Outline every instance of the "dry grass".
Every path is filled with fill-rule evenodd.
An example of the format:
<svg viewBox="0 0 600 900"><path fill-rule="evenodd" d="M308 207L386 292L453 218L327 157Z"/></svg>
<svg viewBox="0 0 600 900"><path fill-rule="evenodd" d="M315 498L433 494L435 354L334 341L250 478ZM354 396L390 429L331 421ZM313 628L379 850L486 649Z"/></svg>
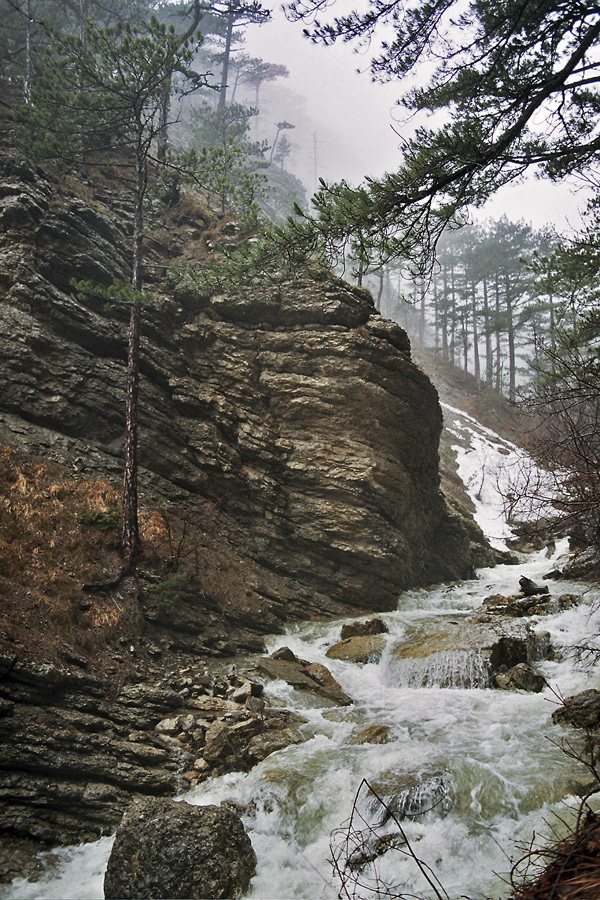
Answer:
<svg viewBox="0 0 600 900"><path fill-rule="evenodd" d="M102 672L124 638L133 642L149 628L142 615L140 598L148 582L129 579L109 593L84 592L82 585L112 576L120 570L121 487L107 482L78 479L61 467L10 449L0 449L0 652L15 654L20 658L61 663L75 654L89 670ZM143 552L140 569L155 579L168 579L178 572L202 603L224 615L231 609L244 609L248 602L248 564L233 550L231 524L224 525L216 507L208 501L198 500L184 508L141 507L140 524Z"/></svg>
<svg viewBox="0 0 600 900"><path fill-rule="evenodd" d="M521 862L519 868L526 864L525 884L514 893L515 900L597 900L600 896L600 817L589 810L576 832L540 851L530 851Z"/></svg>
<svg viewBox="0 0 600 900"><path fill-rule="evenodd" d="M58 468L38 459L4 448L0 453L0 647L19 656L57 662L69 651L94 656L119 626L120 617L114 602L90 603L84 596L80 585L97 577L108 567L118 567L118 533L113 529L104 531L89 522L89 516L119 506L119 490L106 482L76 481Z"/></svg>

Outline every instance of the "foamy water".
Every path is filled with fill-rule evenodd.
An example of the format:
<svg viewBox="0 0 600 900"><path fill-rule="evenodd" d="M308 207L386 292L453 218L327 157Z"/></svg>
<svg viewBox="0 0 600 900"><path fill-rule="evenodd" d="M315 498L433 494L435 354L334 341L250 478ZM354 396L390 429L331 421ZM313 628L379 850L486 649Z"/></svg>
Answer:
<svg viewBox="0 0 600 900"><path fill-rule="evenodd" d="M324 663L354 701L353 706L332 709L279 681L266 684L269 705L295 709L306 717L305 742L273 754L248 773L233 773L205 782L180 799L197 805L233 800L244 806L243 820L259 860L248 897L265 900L337 898L341 884L331 864L332 856L357 861L350 848L340 851L340 828L350 817L360 785L365 778L398 816L421 805L430 811L416 818L403 818L401 824L413 850L433 871L450 898L503 897L511 893L505 881L513 856L520 856L516 843L546 831L555 811L565 818L575 806L574 782L588 780L556 746L566 733L550 721L560 691L565 694L600 685L600 667L582 671L568 653L539 665L549 685L542 694L500 692L486 687L484 665L476 652L448 651L435 660L400 661L393 647L445 624L460 622L491 594L515 594L522 573L538 582L555 563L540 553L523 560L523 565L481 570L471 582L403 593L396 610L382 616L390 629L380 661L362 665L327 659L326 648L339 639L341 623L306 623L272 639L269 651L288 645L301 659ZM0 898L99 898L112 839L104 838L96 843L59 850L47 875L34 884L20 879L0 890ZM585 596L581 606L531 622L539 632L549 631L555 648L566 650L600 629L598 591L581 584L551 583L551 594L578 593ZM376 876L404 893L432 896L431 888L418 865L403 850L390 850L360 870L363 897L374 897L369 888ZM357 811L377 826L377 837L393 834L395 828L373 796L363 794L357 800ZM367 829L359 835L367 851L378 843ZM355 818L355 831L366 826Z"/></svg>

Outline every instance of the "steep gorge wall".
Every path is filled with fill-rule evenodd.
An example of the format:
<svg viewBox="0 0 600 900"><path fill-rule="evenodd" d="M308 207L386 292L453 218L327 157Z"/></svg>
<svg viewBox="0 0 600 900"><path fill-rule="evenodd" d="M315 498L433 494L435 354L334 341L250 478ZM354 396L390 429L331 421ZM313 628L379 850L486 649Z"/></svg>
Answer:
<svg viewBox="0 0 600 900"><path fill-rule="evenodd" d="M370 295L339 280L308 278L267 290L240 290L236 296L202 297L183 282L171 287L161 278L171 249L150 241L154 299L144 308L141 369L140 456L143 489L174 501L192 494L213 499L241 526L243 553L289 582L290 613L296 615L338 612L346 608L393 609L399 592L406 587L465 577L472 569L472 545L461 520L449 512L440 493L437 450L442 418L435 388L411 360L408 338L400 327L378 316ZM66 195L45 175L5 154L0 160L0 248L0 373L4 387L0 399L0 442L73 463L84 475L119 475L123 428L127 311L106 310L102 300L78 300L70 286L71 279L91 279L105 285L127 277L127 218L99 202ZM178 232L172 246L183 240Z"/></svg>

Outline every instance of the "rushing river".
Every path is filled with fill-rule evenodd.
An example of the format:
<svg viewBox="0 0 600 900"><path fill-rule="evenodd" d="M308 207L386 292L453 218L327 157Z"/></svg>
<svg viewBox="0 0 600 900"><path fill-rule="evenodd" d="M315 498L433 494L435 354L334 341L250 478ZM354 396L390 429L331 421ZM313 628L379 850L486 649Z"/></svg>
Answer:
<svg viewBox="0 0 600 900"><path fill-rule="evenodd" d="M424 807L442 801L421 819L405 819L402 824L416 854L433 868L450 898L509 895L500 875L511 870L507 855L516 855L515 840L529 841L534 831L547 830L544 823L553 808L563 812L563 801L573 804L574 766L554 744L565 732L549 720L556 700L550 688L542 694L513 693L465 686L480 676L468 654L448 654L423 676L421 667L399 666L392 653L394 644L444 618L453 622L478 606L487 594L514 592L524 571L536 579L549 569L542 553L522 567L504 566L480 572L478 579L451 588L407 593L402 597L398 611L384 616L390 630L381 662L362 666L326 659L324 650L339 637L339 625L306 625L272 643L271 650L284 643L300 657L325 663L355 702L353 706L335 710L315 708L310 699L279 683L269 688L270 702L297 709L309 717L313 739L272 756L247 775L231 774L199 786L187 799L194 803L213 803L232 798L248 808L245 821L260 862L250 896L254 898L336 898L341 884L332 876L330 834L348 819L360 781L365 778L387 799L400 795L407 785L421 783L432 792ZM596 594L587 593L585 605L557 616L540 618L539 630L549 630L556 646L580 642L595 626L589 619ZM379 876L389 884L403 884L405 893L426 893L427 885L409 856L390 851L377 862ZM540 665L550 685L568 693L600 683L600 671L591 679L566 660ZM386 727L386 744L362 742L369 726ZM444 688L435 685L449 680L463 686ZM368 881L368 868L361 873L361 883ZM428 686L410 686L423 679ZM376 809L371 821L381 817Z"/></svg>
<svg viewBox="0 0 600 900"><path fill-rule="evenodd" d="M555 812L564 818L577 806L576 783L590 780L557 746L566 733L550 721L560 691L564 696L600 684L600 666L582 671L567 650L600 630L600 590L563 581L550 583L552 596L573 592L584 596L581 604L562 613L533 620L534 630L550 633L553 646L563 654L537 665L549 684L542 694L504 692L487 688L477 654L445 652L432 662L397 659L394 646L470 615L488 595L516 593L522 573L538 582L557 564L540 553L524 557L521 565L481 570L473 581L402 594L396 611L383 615L389 630L381 660L363 665L327 659L326 648L340 639L340 623L307 623L273 639L268 651L287 645L301 658L325 664L355 703L345 708L332 708L277 681L266 686L268 704L296 710L306 718L306 741L271 755L248 774L234 773L210 780L185 795L185 800L196 805L236 800L259 860L248 898L267 900L337 898L341 885L332 868L332 834L349 820L360 784L365 778L398 816L409 813L400 823L416 855L433 870L451 900L464 896L494 898L510 896L506 878L512 859L520 857L519 842L529 844L533 835L548 833ZM456 435L459 466L466 485L472 484L479 522L498 546L509 532L493 489L520 451L450 407L445 408L450 431ZM113 839L106 837L95 843L55 851L47 876L35 883L19 880L0 891L0 898L103 898L103 878ZM406 894L433 896L418 866L401 850L390 849L375 861L379 878ZM365 830L365 821L375 825L379 838L394 830L377 801L363 792L356 804L354 831L362 831L363 851L376 850L376 838ZM368 888L372 868L354 869L365 886L356 896L376 899ZM410 817L420 809L430 810L420 817Z"/></svg>
<svg viewBox="0 0 600 900"><path fill-rule="evenodd" d="M436 806L420 818L404 818L402 825L416 854L434 870L450 898L509 896L503 877L511 868L509 857L520 854L514 842L530 840L533 833L547 832L553 809L564 816L566 808L575 806L574 782L585 777L555 744L565 733L549 719L557 701L552 689L568 694L587 687L600 687L600 667L590 673L577 668L570 656L538 665L550 687L541 694L514 693L469 686L480 682L480 673L469 654L448 654L427 669L394 658L393 646L446 620L455 622L474 610L489 594L515 592L521 573L539 581L552 565L542 553L528 557L523 565L481 570L476 579L449 587L409 592L401 597L397 611L384 615L389 631L381 661L362 665L331 660L324 653L339 637L340 623L308 623L272 640L270 651L287 644L299 657L325 663L355 704L333 710L277 681L266 686L270 705L296 709L306 717L308 741L271 755L248 774L234 773L208 781L185 795L187 802L202 804L234 800L245 808L243 818L259 860L249 898L335 898L341 886L331 868L331 834L350 817L356 792L364 777L391 804L411 786L422 784L424 807ZM17 881L0 895L6 898L102 898L102 879L112 840L107 837L93 844L61 850L59 866L37 883ZM551 585L551 593L584 592L584 603L561 614L537 619L536 629L550 632L555 648L576 645L600 627L595 609L599 594L587 586L561 583ZM376 863L380 878L407 891L427 895L427 884L408 855L389 850ZM373 797L359 799L359 808L373 823L384 818ZM363 882L371 871L367 866L360 875Z"/></svg>

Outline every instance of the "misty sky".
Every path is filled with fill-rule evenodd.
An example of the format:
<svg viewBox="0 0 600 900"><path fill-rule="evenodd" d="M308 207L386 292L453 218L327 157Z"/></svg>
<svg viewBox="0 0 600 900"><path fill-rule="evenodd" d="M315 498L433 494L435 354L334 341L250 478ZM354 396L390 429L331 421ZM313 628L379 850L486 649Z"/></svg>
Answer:
<svg viewBox="0 0 600 900"><path fill-rule="evenodd" d="M368 74L357 75L356 68L367 69L368 57L353 52L348 45L316 46L302 36L302 23L290 23L277 8L273 13L273 22L262 27L250 26L246 33L246 51L269 61L286 65L291 76L263 89L264 100L268 103L276 87L297 92L306 99L306 111L311 121L312 129L298 128L288 136L298 148L298 159L294 160L311 188L314 174L314 137L316 133L318 174L329 181L344 177L356 184L367 174L380 175L384 170L397 168L399 138L391 128L392 114L398 93L397 85L373 85ZM292 123L298 108L292 107L285 117Z"/></svg>
<svg viewBox="0 0 600 900"><path fill-rule="evenodd" d="M302 35L302 24L288 22L279 8L275 8L271 24L247 27L244 52L288 67L291 77L263 86L260 102L263 123L275 122L285 119L297 126L287 134L294 151L285 167L300 177L311 194L315 185L315 158L318 175L330 182L344 178L356 185L367 175L377 176L398 168L402 133L409 133L401 120L404 111L395 106L400 92L398 83L372 83L368 71L369 55L354 52L349 45L337 44L331 47L315 46ZM578 208L584 205L584 198L565 186L555 186L532 178L527 184L505 188L483 212L496 219L505 214L514 221L523 219L537 228L549 223L563 229L579 223Z"/></svg>

